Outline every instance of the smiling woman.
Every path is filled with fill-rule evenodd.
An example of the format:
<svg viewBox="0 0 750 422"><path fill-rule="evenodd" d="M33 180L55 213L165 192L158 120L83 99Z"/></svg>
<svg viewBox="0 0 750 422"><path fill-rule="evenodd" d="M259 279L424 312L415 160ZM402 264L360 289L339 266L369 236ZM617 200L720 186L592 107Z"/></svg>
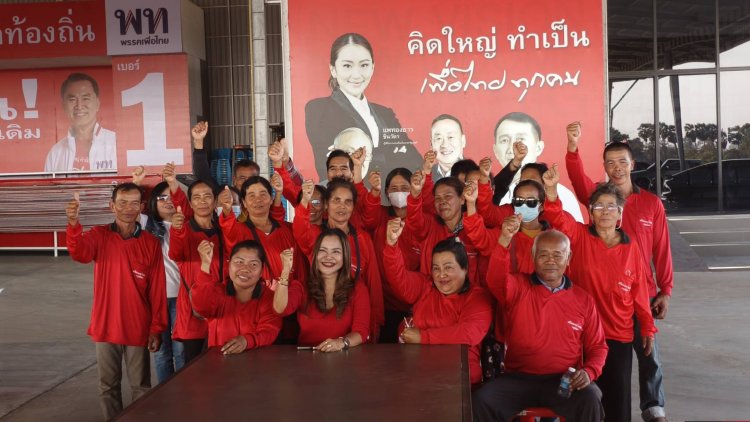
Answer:
<svg viewBox="0 0 750 422"><path fill-rule="evenodd" d="M332 44L328 67L329 79L328 84L332 91L329 97L313 99L305 106L306 130L315 158L315 163L319 178L324 179L327 171L325 164L327 153L337 135L342 131L349 128L359 128L371 139L373 147L371 168L380 168L386 172L397 167L409 167L415 162L419 162L420 157L414 146L414 142L409 139L392 109L368 101L364 93L371 81L375 70L375 58L372 47L366 38L357 33L347 33L338 37Z"/></svg>

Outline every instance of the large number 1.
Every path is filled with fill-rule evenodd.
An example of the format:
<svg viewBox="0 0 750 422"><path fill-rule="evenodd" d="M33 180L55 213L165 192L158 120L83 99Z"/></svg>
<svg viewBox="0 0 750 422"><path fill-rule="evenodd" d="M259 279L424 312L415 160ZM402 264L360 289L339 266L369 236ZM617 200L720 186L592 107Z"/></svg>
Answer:
<svg viewBox="0 0 750 422"><path fill-rule="evenodd" d="M136 85L122 92L122 106L125 107L142 104L142 113L144 150L127 150L127 166L132 167L143 165L162 165L167 162L173 162L177 165L183 165L183 149L167 149L165 100L164 95L164 80L163 73L148 73L143 80Z"/></svg>

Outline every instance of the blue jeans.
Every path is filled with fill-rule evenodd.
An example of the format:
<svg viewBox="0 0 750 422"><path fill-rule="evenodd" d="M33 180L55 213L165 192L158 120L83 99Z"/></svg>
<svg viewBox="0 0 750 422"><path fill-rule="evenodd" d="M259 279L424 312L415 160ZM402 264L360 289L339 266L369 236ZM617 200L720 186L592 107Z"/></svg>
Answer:
<svg viewBox="0 0 750 422"><path fill-rule="evenodd" d="M662 384L663 380L662 366L660 362L660 358L657 338L655 337L652 353L648 356L644 355L642 340L640 333L640 324L634 316L634 335L633 348L638 360L639 383L640 399L640 408L642 412L642 417L644 421L649 421L657 417L664 417L665 396Z"/></svg>
<svg viewBox="0 0 750 422"><path fill-rule="evenodd" d="M177 371L179 371L185 364L183 343L172 339L172 332L176 318L176 306L177 298L167 298L168 318L168 330L162 333L162 343L160 349L154 353L154 359L158 383L162 383Z"/></svg>

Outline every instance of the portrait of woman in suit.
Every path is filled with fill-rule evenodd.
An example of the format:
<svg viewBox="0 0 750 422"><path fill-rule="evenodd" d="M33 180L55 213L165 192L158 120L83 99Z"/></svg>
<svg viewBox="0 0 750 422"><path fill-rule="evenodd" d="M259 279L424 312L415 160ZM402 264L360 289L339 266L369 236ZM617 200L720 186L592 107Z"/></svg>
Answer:
<svg viewBox="0 0 750 422"><path fill-rule="evenodd" d="M413 167L414 163L421 163L421 156L399 122L393 109L369 101L364 94L376 69L373 50L368 40L360 34L348 33L338 37L333 43L331 48L329 66L330 77L328 83L332 91L329 97L317 98L307 102L305 109L305 120L306 132L314 153L316 169L319 177L325 178L326 174L325 162L329 148L338 134L346 128L357 127L369 135L373 144L373 163L387 163L387 168L379 169L387 173L393 167Z"/></svg>

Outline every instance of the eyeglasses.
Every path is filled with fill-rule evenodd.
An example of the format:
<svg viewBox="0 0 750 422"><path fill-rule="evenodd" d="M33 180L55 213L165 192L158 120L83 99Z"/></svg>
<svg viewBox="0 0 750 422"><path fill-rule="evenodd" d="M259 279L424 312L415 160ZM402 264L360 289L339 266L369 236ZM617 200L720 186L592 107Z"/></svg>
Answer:
<svg viewBox="0 0 750 422"><path fill-rule="evenodd" d="M322 201L318 199L314 199L310 201L310 203L312 206L317 208L318 207L321 205Z"/></svg>
<svg viewBox="0 0 750 422"><path fill-rule="evenodd" d="M157 201L163 202L164 201L168 201L171 199L170 195L159 195L155 198L157 198Z"/></svg>
<svg viewBox="0 0 750 422"><path fill-rule="evenodd" d="M610 212L614 212L619 210L620 207L617 205L612 203L608 204L596 203L591 206L592 211L602 211L605 209Z"/></svg>
<svg viewBox="0 0 750 422"><path fill-rule="evenodd" d="M529 207L532 208L536 208L540 201L536 198L525 198L517 197L512 199L512 205L515 207L520 207L525 204Z"/></svg>

